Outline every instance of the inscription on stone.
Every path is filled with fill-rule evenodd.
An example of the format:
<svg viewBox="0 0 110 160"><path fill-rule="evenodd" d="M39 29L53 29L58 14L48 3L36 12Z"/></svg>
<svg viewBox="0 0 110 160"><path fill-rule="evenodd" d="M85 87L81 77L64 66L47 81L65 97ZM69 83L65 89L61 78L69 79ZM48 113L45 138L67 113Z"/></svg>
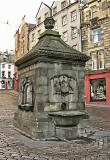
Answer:
<svg viewBox="0 0 110 160"><path fill-rule="evenodd" d="M63 96L66 96L70 94L74 94L75 92L76 84L76 80L72 77L69 76L65 74L61 75L58 75L51 78L51 84L54 96L56 94Z"/></svg>

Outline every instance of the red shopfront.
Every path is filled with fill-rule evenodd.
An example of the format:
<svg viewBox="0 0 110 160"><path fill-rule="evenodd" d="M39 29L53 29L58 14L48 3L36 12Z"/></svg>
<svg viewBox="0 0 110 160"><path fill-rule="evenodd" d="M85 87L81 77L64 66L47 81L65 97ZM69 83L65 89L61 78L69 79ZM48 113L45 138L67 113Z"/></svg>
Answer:
<svg viewBox="0 0 110 160"><path fill-rule="evenodd" d="M88 103L92 103L103 104L110 105L110 70L105 70L101 71L95 72L86 73L85 76L85 102Z"/></svg>

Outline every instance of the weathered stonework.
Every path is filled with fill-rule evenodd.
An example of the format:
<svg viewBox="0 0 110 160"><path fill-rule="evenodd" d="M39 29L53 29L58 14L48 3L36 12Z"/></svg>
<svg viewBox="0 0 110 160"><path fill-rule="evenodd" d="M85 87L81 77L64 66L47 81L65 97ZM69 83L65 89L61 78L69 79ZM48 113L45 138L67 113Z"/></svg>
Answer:
<svg viewBox="0 0 110 160"><path fill-rule="evenodd" d="M26 55L22 58L16 62L16 66L18 66L19 74L19 104L18 111L15 115L15 126L19 128L33 137L37 139L52 138L50 137L57 136L65 138L71 139L79 136L79 127L80 122L84 119L88 120L88 115L85 111L84 100L84 79L85 63L89 58L89 57L80 52L75 50L62 41L58 32L50 30L46 30L41 36L39 41L33 49ZM61 123L59 124L60 119Z"/></svg>
<svg viewBox="0 0 110 160"><path fill-rule="evenodd" d="M103 0L104 1L90 0L87 2L87 6L82 9L82 20L81 24L82 38L82 51L87 55L93 57L90 55L95 52L100 51L100 50L104 52L104 68L101 68L102 69L108 69L110 66L110 58L109 54L110 42L110 10L109 1ZM92 34L93 29L98 29L96 28L100 28L101 34L101 40L97 42L93 42L93 32ZM92 70L92 58L86 63L86 69L90 71ZM100 68L97 68L98 71ZM96 6L96 10L95 8ZM95 70L96 72L96 69Z"/></svg>
<svg viewBox="0 0 110 160"><path fill-rule="evenodd" d="M14 60L15 62L29 52L29 33L32 28L35 28L36 25L34 24L30 24L25 22L25 15L23 19L22 18L22 23L20 27L18 29L15 34L15 49ZM15 67L15 74L13 75L17 76L13 79L15 79L15 85L14 89L17 89L17 82L16 82L18 79L18 71L16 65Z"/></svg>
<svg viewBox="0 0 110 160"><path fill-rule="evenodd" d="M61 1L54 1L52 8L53 11L55 7L57 8L57 12L56 13L52 12L52 15L55 21L56 21L56 26L55 24L54 30L58 31L63 39L64 39L64 33L67 32L67 39L65 40L67 44L76 49L80 51L81 51L81 42L80 25L80 13L79 11L80 1L66 0L66 5L62 10L62 6L61 5L64 0L59 0ZM47 12L49 16L49 8L47 7L41 7L39 11L36 16L36 23L37 27L32 29L29 35L29 50L32 49L33 45L34 47L38 41L39 37L39 32L40 34L43 33L45 31L45 27L43 21L44 23L45 17L45 15ZM77 29L77 36L74 38L72 38L72 28L73 28L76 27ZM62 17L66 15L67 17L67 24L63 25L62 22ZM76 11L76 18L73 19L75 20L72 20L71 15L73 11ZM33 41L31 41L33 33L34 35L35 33L35 40ZM41 23L38 23L38 20L41 16Z"/></svg>

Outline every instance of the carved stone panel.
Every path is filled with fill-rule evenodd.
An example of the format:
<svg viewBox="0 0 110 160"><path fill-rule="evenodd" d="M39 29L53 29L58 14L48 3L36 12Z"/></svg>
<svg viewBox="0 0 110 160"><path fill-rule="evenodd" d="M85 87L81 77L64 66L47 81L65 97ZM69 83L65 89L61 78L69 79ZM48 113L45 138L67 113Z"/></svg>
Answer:
<svg viewBox="0 0 110 160"><path fill-rule="evenodd" d="M76 84L76 80L72 77L69 76L65 74L63 74L61 75L55 76L51 78L51 82L52 90L53 95L60 95L64 97L71 94L75 94Z"/></svg>

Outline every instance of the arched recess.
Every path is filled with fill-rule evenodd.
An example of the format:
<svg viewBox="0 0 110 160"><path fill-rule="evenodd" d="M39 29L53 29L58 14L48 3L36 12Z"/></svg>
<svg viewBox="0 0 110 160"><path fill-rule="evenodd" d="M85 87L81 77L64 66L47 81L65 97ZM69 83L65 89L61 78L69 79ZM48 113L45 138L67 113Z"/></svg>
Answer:
<svg viewBox="0 0 110 160"><path fill-rule="evenodd" d="M33 110L34 104L34 89L33 82L30 80L26 79L22 81L21 86L21 103L20 107L21 109L29 111L29 110Z"/></svg>

